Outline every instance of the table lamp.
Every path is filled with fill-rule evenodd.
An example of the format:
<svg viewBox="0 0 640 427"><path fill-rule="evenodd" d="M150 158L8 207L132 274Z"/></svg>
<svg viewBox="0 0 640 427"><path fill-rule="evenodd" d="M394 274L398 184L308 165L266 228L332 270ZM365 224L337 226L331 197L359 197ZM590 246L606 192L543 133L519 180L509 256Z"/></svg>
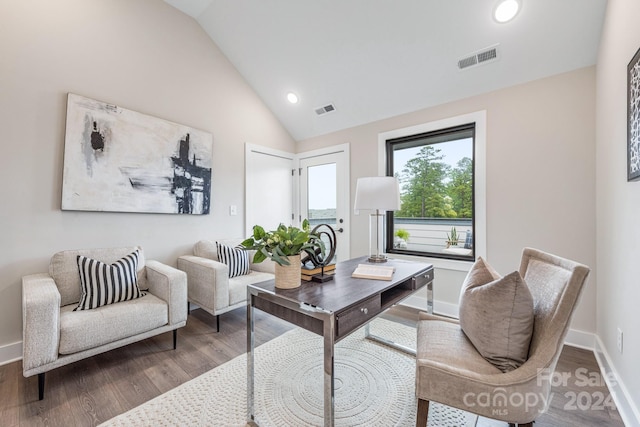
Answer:
<svg viewBox="0 0 640 427"><path fill-rule="evenodd" d="M387 257L380 252L383 245L383 234L384 215L386 211L400 210L400 197L399 184L396 178L385 176L380 177L369 177L359 178L357 182L354 209L356 213L360 210L375 210L375 213L371 213L369 219L369 262L382 263L387 261Z"/></svg>

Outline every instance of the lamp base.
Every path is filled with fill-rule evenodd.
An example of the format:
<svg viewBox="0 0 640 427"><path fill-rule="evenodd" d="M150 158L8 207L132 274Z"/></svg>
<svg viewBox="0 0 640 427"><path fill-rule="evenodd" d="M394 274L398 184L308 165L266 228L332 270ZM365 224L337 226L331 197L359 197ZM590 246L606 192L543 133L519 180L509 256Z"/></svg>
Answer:
<svg viewBox="0 0 640 427"><path fill-rule="evenodd" d="M367 260L368 262L375 263L383 263L388 261L388 258L384 255L371 255Z"/></svg>

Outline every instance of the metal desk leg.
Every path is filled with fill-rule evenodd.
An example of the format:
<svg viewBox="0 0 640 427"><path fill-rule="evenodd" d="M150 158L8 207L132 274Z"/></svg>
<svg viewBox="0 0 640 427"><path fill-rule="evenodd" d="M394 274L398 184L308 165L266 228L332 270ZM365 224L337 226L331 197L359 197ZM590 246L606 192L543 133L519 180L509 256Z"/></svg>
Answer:
<svg viewBox="0 0 640 427"><path fill-rule="evenodd" d="M370 325L368 322L365 326L365 338L388 346L416 357L416 350L412 348L403 345L377 335L371 334L370 329ZM427 311L429 314L433 314L433 280L426 285L427 289Z"/></svg>
<svg viewBox="0 0 640 427"><path fill-rule="evenodd" d="M256 423L254 409L254 343L254 308L252 302L252 295L248 290L247 319L247 421L248 425L257 425Z"/></svg>
<svg viewBox="0 0 640 427"><path fill-rule="evenodd" d="M365 326L365 338L385 345L413 356L416 356L416 349L411 348L403 345L391 340L370 333L370 325L368 322Z"/></svg>
<svg viewBox="0 0 640 427"><path fill-rule="evenodd" d="M334 315L332 314L324 319L323 333L324 335L324 427L334 427L334 343Z"/></svg>

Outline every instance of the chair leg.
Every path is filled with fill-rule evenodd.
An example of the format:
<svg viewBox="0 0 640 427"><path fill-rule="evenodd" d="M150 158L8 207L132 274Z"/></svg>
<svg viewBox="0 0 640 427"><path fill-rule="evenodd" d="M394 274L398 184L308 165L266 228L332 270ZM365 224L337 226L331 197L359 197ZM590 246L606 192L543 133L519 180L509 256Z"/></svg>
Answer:
<svg viewBox="0 0 640 427"><path fill-rule="evenodd" d="M173 332L173 349L176 350L177 346L177 329L174 329Z"/></svg>
<svg viewBox="0 0 640 427"><path fill-rule="evenodd" d="M418 405L416 419L416 427L426 427L427 425L429 406L429 400L418 399Z"/></svg>
<svg viewBox="0 0 640 427"><path fill-rule="evenodd" d="M44 396L45 375L45 374L46 373L42 373L38 374L38 386L39 400L43 400Z"/></svg>

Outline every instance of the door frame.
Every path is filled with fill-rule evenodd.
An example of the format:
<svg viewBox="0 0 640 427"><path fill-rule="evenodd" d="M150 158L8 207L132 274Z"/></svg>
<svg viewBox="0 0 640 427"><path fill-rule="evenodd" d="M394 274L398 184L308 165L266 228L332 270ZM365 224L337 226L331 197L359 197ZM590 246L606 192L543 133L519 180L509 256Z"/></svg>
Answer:
<svg viewBox="0 0 640 427"><path fill-rule="evenodd" d="M252 152L279 157L292 160L292 195L291 224L299 227L301 222L300 177L300 160L334 154L343 155L342 167L336 168L338 186L342 191L338 192L337 197L339 197L338 203L342 203L345 208L343 227L346 231L339 236L344 244L346 260L351 257L350 237L351 233L350 221L351 217L351 206L350 191L351 187L350 176L350 144L346 143L299 153L296 154L250 143L245 143L245 199L244 228L247 236L251 236L254 223L258 223L250 217L249 211L256 208L253 204L254 196L248 182L248 178L251 154Z"/></svg>
<svg viewBox="0 0 640 427"><path fill-rule="evenodd" d="M253 193L254 189L248 184L248 175L250 172L252 153L257 153L270 156L278 157L290 160L293 168L297 168L297 163L296 154L250 143L245 143L245 203L244 222L245 236L251 236L253 232L253 225L261 223L257 218L250 217L249 211L258 212L258 207L254 206L254 202L255 198ZM298 204L298 189L299 179L294 179L293 172L291 178L292 179L291 212L291 217L298 218L295 214ZM292 218L292 224L298 224ZM264 189L260 189L256 191L264 191Z"/></svg>

